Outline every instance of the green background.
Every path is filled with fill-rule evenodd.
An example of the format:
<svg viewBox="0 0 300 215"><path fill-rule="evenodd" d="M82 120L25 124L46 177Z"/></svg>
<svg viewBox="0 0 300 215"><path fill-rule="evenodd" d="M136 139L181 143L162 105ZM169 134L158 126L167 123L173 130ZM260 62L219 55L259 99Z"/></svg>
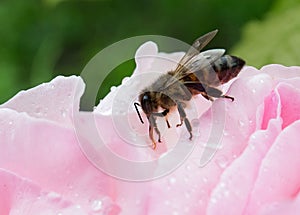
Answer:
<svg viewBox="0 0 300 215"><path fill-rule="evenodd" d="M190 43L196 38L209 31L219 29L218 35L208 47L219 47L226 48L228 53L240 56L246 60L248 65L260 67L266 64L277 63L288 65L299 65L300 59L300 1L294 0L280 0L276 1L268 0L229 0L225 1L215 0L187 0L183 1L175 0L115 0L84 0L80 1L68 0L63 1L59 0L1 0L0 5L0 103L4 102L21 90L29 88L50 80L57 75L63 75L80 74L85 65L97 52L113 43L125 38L139 35L152 34L169 36ZM133 60L119 66L108 78L98 92L100 98L106 95L111 86L119 84L123 77L131 74L135 66Z"/></svg>

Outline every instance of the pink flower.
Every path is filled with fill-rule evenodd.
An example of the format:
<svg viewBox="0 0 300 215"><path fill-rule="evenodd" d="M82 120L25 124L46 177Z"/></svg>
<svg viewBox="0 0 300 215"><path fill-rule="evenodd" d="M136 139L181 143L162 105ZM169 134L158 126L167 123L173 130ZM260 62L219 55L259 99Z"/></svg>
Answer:
<svg viewBox="0 0 300 215"><path fill-rule="evenodd" d="M0 214L50 214L213 214L300 214L300 173L300 146L299 142L300 120L300 67L286 67L279 65L268 65L259 70L252 67L245 67L237 78L226 85L223 90L235 98L234 102L224 99L218 99L211 103L198 95L187 110L193 125L194 141L189 141L185 127L166 129L164 121L160 120L159 125L163 131L163 143L158 144L157 150L151 150L147 124L141 124L132 105L133 99L137 97L140 88L151 83L141 80L150 71L164 71L174 68L175 63L171 61L166 62L165 58L177 61L184 53L163 54L158 52L156 45L150 42L140 47L136 54L137 67L132 77L126 79L98 105L93 113L79 113L79 102L84 90L84 83L80 77L58 77L50 82L20 93L0 107ZM167 157L178 148L188 154L184 158L179 154ZM170 119L172 126L177 122L176 111ZM150 164L144 169L143 162ZM145 55L151 58L139 58ZM127 113L122 112L125 106ZM177 163L178 156L182 159Z"/></svg>

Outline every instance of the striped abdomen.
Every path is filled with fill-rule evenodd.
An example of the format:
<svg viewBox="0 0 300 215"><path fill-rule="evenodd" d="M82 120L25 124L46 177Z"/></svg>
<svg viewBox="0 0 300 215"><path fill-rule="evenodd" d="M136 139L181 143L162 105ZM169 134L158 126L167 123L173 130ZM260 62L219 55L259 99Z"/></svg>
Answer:
<svg viewBox="0 0 300 215"><path fill-rule="evenodd" d="M212 66L216 73L220 82L220 84L223 84L227 82L238 75L240 71L245 64L245 61L237 57L228 55L225 55L223 56L214 62L213 62Z"/></svg>

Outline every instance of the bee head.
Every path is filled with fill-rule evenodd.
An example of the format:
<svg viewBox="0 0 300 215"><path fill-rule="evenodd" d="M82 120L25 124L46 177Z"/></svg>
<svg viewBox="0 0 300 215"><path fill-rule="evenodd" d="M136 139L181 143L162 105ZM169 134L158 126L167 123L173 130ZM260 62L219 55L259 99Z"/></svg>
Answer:
<svg viewBox="0 0 300 215"><path fill-rule="evenodd" d="M152 97L151 92L142 92L144 93L140 94L139 98L141 106L144 112L148 117L154 110L153 111L154 106Z"/></svg>

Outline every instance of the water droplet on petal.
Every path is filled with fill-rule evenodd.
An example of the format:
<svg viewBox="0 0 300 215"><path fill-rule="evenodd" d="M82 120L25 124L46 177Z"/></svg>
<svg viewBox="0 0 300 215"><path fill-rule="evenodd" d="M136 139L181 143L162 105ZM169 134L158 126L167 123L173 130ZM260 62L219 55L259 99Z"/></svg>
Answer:
<svg viewBox="0 0 300 215"><path fill-rule="evenodd" d="M100 200L94 200L92 203L91 207L94 212L100 211L102 209L103 205L102 201Z"/></svg>
<svg viewBox="0 0 300 215"><path fill-rule="evenodd" d="M62 197L61 196L59 193L53 192L49 192L47 195L48 198L54 200L56 200Z"/></svg>
<svg viewBox="0 0 300 215"><path fill-rule="evenodd" d="M211 203L216 204L217 203L217 199L214 197L213 196L210 200Z"/></svg>
<svg viewBox="0 0 300 215"><path fill-rule="evenodd" d="M65 109L61 109L60 112L62 117L65 118L67 114L67 111Z"/></svg>
<svg viewBox="0 0 300 215"><path fill-rule="evenodd" d="M256 149L255 144L249 144L250 149L253 151Z"/></svg>
<svg viewBox="0 0 300 215"><path fill-rule="evenodd" d="M176 178L172 177L168 179L170 180L168 181L170 185L174 185L176 182Z"/></svg>
<svg viewBox="0 0 300 215"><path fill-rule="evenodd" d="M218 166L222 169L226 168L228 164L228 162L229 162L227 157L223 155L221 155L217 157L215 161Z"/></svg>
<svg viewBox="0 0 300 215"><path fill-rule="evenodd" d="M112 86L110 89L111 92L113 92L118 88L116 86Z"/></svg>
<svg viewBox="0 0 300 215"><path fill-rule="evenodd" d="M128 86L130 83L130 78L128 77L124 77L122 81L122 85Z"/></svg>
<svg viewBox="0 0 300 215"><path fill-rule="evenodd" d="M226 136L230 135L229 134L228 131L224 129L223 131L223 135Z"/></svg>
<svg viewBox="0 0 300 215"><path fill-rule="evenodd" d="M207 177L203 177L202 180L205 184L206 183L208 182L208 178Z"/></svg>
<svg viewBox="0 0 300 215"><path fill-rule="evenodd" d="M41 112L42 108L40 107L36 107L35 109L35 113L39 115L41 114Z"/></svg>
<svg viewBox="0 0 300 215"><path fill-rule="evenodd" d="M240 119L238 122L240 127L244 127L245 126L245 122L244 121Z"/></svg>

